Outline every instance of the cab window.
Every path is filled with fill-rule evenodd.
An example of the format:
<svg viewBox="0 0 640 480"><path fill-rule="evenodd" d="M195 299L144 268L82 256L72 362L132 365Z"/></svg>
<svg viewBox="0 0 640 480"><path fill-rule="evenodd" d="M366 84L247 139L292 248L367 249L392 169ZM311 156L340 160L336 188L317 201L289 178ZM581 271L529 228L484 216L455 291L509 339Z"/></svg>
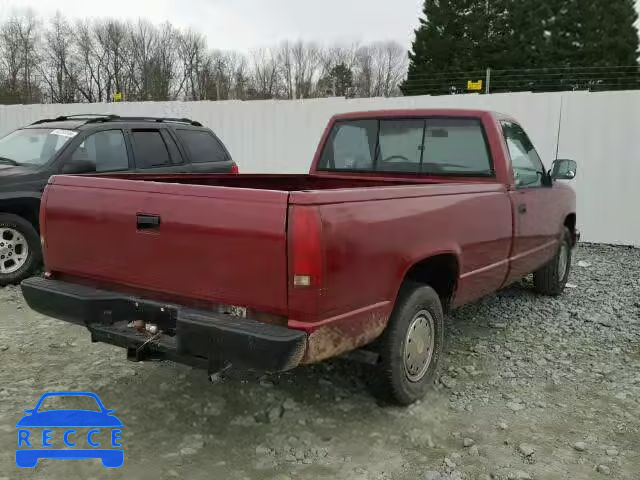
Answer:
<svg viewBox="0 0 640 480"><path fill-rule="evenodd" d="M504 137L509 153L516 186L518 188L538 187L543 185L544 175L544 167L532 143L525 132L522 127L515 123L507 121L501 122Z"/></svg>
<svg viewBox="0 0 640 480"><path fill-rule="evenodd" d="M479 119L471 118L439 117L420 118L340 121L336 122L324 147L318 166L319 171L346 171L379 172L449 176L494 176L491 159L483 127Z"/></svg>

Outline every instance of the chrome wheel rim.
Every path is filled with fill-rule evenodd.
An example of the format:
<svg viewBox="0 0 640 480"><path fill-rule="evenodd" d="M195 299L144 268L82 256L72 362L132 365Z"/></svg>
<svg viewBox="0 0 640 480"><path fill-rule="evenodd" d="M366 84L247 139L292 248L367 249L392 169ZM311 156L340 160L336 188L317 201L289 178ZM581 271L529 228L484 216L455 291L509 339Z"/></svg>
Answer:
<svg viewBox="0 0 640 480"><path fill-rule="evenodd" d="M425 310L421 310L415 315L410 324L407 333L404 344L403 359L405 373L410 382L419 382L426 373L432 360L435 343L435 323L431 314Z"/></svg>
<svg viewBox="0 0 640 480"><path fill-rule="evenodd" d="M17 230L12 228L0 227L0 274L10 274L15 272L24 266L27 261L29 250L28 244L24 235Z"/></svg>
<svg viewBox="0 0 640 480"><path fill-rule="evenodd" d="M561 282L564 278L567 270L568 263L569 249L566 243L563 242L560 247L559 257L558 264L558 278Z"/></svg>

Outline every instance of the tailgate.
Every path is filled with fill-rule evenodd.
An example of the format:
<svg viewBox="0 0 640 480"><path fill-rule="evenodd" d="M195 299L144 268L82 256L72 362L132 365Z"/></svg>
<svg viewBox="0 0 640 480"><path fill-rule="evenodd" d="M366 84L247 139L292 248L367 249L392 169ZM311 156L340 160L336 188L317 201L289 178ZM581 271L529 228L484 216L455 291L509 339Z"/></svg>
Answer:
<svg viewBox="0 0 640 480"><path fill-rule="evenodd" d="M58 176L51 179L44 198L42 218L45 235L45 255L47 271L61 273L173 295L258 309L262 311L285 314L287 307L286 223L288 192L196 185L159 183L148 181L76 176Z"/></svg>

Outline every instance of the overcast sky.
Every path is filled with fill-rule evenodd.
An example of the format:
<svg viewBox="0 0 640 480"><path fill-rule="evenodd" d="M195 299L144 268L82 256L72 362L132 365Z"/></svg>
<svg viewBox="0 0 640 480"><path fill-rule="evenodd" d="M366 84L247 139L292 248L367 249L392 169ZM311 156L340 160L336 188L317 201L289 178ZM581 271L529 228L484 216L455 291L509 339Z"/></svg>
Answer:
<svg viewBox="0 0 640 480"><path fill-rule="evenodd" d="M413 30L417 26L423 0L323 0L315 2L308 0L75 0L0 0L0 17L6 17L16 8L31 7L41 17L50 17L58 10L68 17L114 17L135 19L142 17L156 23L168 21L179 27L192 27L208 36L211 48L246 51L256 47L274 45L285 39L298 39L313 40L322 43L386 40L395 40L408 47L413 38ZM640 7L640 0L635 3Z"/></svg>
<svg viewBox="0 0 640 480"><path fill-rule="evenodd" d="M252 48L276 44L285 39L298 39L313 40L323 43L338 41L359 41L363 42L392 39L408 46L413 37L413 29L417 26L423 0L323 0L316 2L305 0L71 0L0 0L0 17L7 17L14 8L30 7L40 16L47 17L53 15L58 10L68 17L94 17L145 18L155 23L169 21L178 27L192 27L207 35L211 47L222 49L248 50Z"/></svg>

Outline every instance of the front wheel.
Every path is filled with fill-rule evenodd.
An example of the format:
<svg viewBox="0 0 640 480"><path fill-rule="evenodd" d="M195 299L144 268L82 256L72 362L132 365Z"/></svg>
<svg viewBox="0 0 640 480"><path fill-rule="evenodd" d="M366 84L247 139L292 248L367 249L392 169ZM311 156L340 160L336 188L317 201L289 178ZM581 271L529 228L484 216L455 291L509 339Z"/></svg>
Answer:
<svg viewBox="0 0 640 480"><path fill-rule="evenodd" d="M556 296L560 295L563 291L566 285L570 271L572 256L572 238L571 233L568 228L564 227L562 239L555 255L549 262L534 273L534 287L537 292L545 295Z"/></svg>
<svg viewBox="0 0 640 480"><path fill-rule="evenodd" d="M422 398L433 384L436 369L443 350L444 337L443 330L443 309L438 295L430 286L410 284L403 286L387 328L381 338L378 347L380 357L375 382L380 398L402 405L408 405Z"/></svg>
<svg viewBox="0 0 640 480"><path fill-rule="evenodd" d="M40 241L38 233L30 222L19 216L12 214L0 214L0 286L17 283L30 275L40 263L41 255Z"/></svg>

